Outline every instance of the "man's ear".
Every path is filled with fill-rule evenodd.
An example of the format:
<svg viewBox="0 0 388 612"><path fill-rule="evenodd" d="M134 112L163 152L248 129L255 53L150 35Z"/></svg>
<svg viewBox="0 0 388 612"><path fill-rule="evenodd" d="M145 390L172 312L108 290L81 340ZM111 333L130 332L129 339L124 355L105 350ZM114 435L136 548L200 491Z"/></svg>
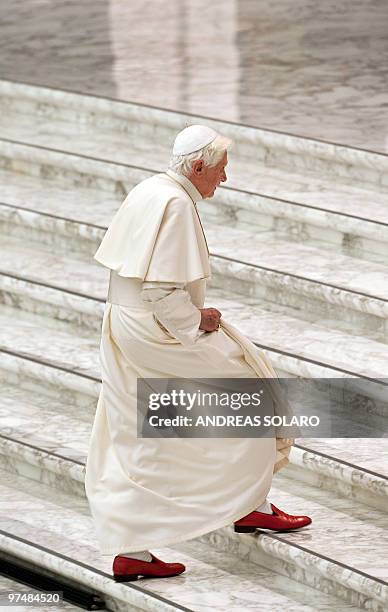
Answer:
<svg viewBox="0 0 388 612"><path fill-rule="evenodd" d="M203 166L203 161L201 160L197 160L193 163L192 168L192 170L195 175L199 175L202 174Z"/></svg>

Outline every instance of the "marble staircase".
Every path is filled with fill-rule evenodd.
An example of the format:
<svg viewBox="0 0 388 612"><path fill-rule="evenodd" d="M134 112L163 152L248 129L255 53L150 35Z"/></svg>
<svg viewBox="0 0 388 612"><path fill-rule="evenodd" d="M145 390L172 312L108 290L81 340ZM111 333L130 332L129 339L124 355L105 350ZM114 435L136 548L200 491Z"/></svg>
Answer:
<svg viewBox="0 0 388 612"><path fill-rule="evenodd" d="M39 565L48 574L59 574L70 583L79 583L95 590L104 600L108 610L156 610L161 611L184 610L201 610L209 612L220 609L266 609L270 606L280 610L283 606L292 612L302 610L309 612L335 609L341 612L356 612L358 600L370 601L373 589L380 590L380 582L368 582L361 574L348 574L349 582L358 578L363 581L363 594L329 579L325 580L325 593L291 579L286 574L286 562L282 573L262 563L261 553L255 549L253 540L236 552L232 533L218 543L196 540L184 543L171 549L159 549L155 554L171 556L190 567L190 573L179 579L138 581L140 585L128 583L115 583L110 576L110 562L102 561L92 535L92 526L86 500L27 477L1 470L1 504L12 515L2 522L0 533L1 552L16 555L26 563ZM330 594L329 588L350 592L355 603L342 602L337 596ZM327 567L327 575L334 571L332 567ZM278 545L274 539L270 544ZM315 576L316 581L324 578Z"/></svg>
<svg viewBox="0 0 388 612"><path fill-rule="evenodd" d="M298 173L269 166L252 158L246 159L236 157L236 151L232 148L230 168L228 167L228 187L221 187L211 201L201 203L201 209L208 217L227 222L232 227L253 229L258 232L275 231L303 243L331 245L344 253L361 253L363 257L377 259L386 256L386 227L388 220L385 203L386 188L378 184L361 183L354 180L334 178L329 179L309 174L302 168ZM89 144L84 154L79 134L74 134L78 147L70 146L74 139L58 138L57 132L48 139L36 136L22 142L17 139L22 118L18 117L14 130L10 132L9 125L1 125L0 153L1 167L23 172L33 176L54 177L58 186L59 180L72 172L79 186L89 184L88 175L93 175L92 183L97 187L102 186L124 195L135 183L156 171L164 171L169 160L169 145L159 152L155 144L155 137L149 138L146 150L142 151L137 144L128 150L128 138L121 134L121 141L115 143L116 133L109 132L104 136L113 140L115 146L100 145L101 131L91 130L86 134ZM57 128L59 133L72 126L66 123ZM3 117L9 117L8 111L3 111ZM14 139L3 137L4 132ZM58 171L57 166L63 167Z"/></svg>
<svg viewBox="0 0 388 612"><path fill-rule="evenodd" d="M337 177L387 186L388 182L387 172L388 166L386 155L356 148L323 142L316 139L302 138L267 129L262 129L206 117L163 109L142 104L123 102L101 97L4 80L0 80L1 107L6 118L2 131L7 138L15 127L11 120L17 118L18 124L28 141L38 136L51 146L53 137L62 137L71 148L71 136L75 134L84 154L93 154L94 144L90 140L90 134L99 131L99 140L104 151L108 147L112 150L116 149L115 160L122 157L124 151L117 151L117 146L120 142L120 132L125 135L126 149L124 155L131 155L131 151L146 151L148 163L172 141L177 131L188 124L202 122L217 128L235 141L235 150L240 157L248 157L264 161L278 168L285 167L294 170L300 169L329 177ZM153 151L149 151L146 135L153 140ZM70 132L68 124L73 121L78 125ZM60 119L63 130L53 123ZM34 116L34 122L29 121L28 116ZM132 139L136 139L135 148Z"/></svg>
<svg viewBox="0 0 388 612"><path fill-rule="evenodd" d="M236 598L242 607L248 595L241 596L241 583L246 583L252 603L260 601L260 590L264 583L253 577L256 563L271 583L279 584L278 575L296 578L306 586L318 588L331 596L320 599L308 587L302 595L307 610L331 609L358 609L358 605L373 605L372 609L384 609L385 593L380 576L381 569L375 568L373 576L366 571L374 561L376 546L383 555L385 515L383 511L369 508L361 503L354 506L354 499L282 475L275 479L273 494L283 504L292 505L299 513L308 499L313 516L319 523L316 533L272 535L238 538L231 527L208 534L194 541L158 551L160 555L178 558L193 568L188 580L174 579L165 590L163 584L143 584L147 592L162 594L176 604L193 604L188 598L200 598L206 609L215 609L214 587L222 594L222 601L232 605L228 597ZM83 491L84 463L87 450L87 430L92 411L80 410L79 402L72 406L68 396L65 402L55 401L44 394L7 383L2 396L2 420L8 427L8 435L0 435L0 461L3 508L11 511L3 514L1 550L17 552L23 560L43 565L47 570L58 571L58 556L65 556L68 564L60 569L66 578L91 586L90 571L98 573L93 583L100 594L107 595L109 564L99 556ZM341 538L333 539L334 535L345 529L350 542L355 537L365 552L356 564L352 561L353 547L346 548ZM299 588L287 579L283 584L283 589L289 589L287 605L297 610ZM199 571L204 569L205 562L209 582L202 580L199 588L195 587ZM236 578L219 572L224 563ZM225 557L218 555L218 563L210 562L216 551L225 553ZM344 608L334 595L343 597L348 603ZM24 538L23 546L14 548L17 538ZM265 604L270 605L272 595L267 590ZM127 601L122 594L116 593L117 599ZM366 527L368 532L364 540L361 534ZM42 546L46 554L42 560Z"/></svg>
<svg viewBox="0 0 388 612"><path fill-rule="evenodd" d="M303 439L292 449L291 464L274 479L273 502L293 513L310 513L315 523L299 534L234 534L232 526L154 554L186 563L189 572L170 580L143 580L133 584L115 584L110 577L110 563L100 557L82 487L89 434L100 385L97 347L109 275L91 258L112 216L128 190L141 179L165 168L173 133L196 118L152 108L0 81L0 243L0 354L0 459L3 519L0 534L1 557L8 555L101 595L109 609L142 610L288 609L293 611L370 609L379 612L388 608L387 571L382 561L387 554L386 515L388 492L387 446L383 439ZM371 382L373 391L354 408L361 432L372 419L386 431L387 407L384 395L387 369L388 267L387 162L384 156L216 121L219 131L236 138L228 187L219 189L214 200L199 204L211 250L212 278L206 299L262 348L282 375L290 376L345 378Z"/></svg>

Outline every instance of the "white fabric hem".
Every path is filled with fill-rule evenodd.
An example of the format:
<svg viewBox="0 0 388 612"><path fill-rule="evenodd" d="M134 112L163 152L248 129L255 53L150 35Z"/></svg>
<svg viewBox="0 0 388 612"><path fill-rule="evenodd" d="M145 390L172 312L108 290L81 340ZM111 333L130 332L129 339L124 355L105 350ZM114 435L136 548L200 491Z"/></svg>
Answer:
<svg viewBox="0 0 388 612"><path fill-rule="evenodd" d="M237 515L233 515L231 519L226 519L200 529L187 535L182 536L159 541L152 546L152 548L158 548L175 544L198 537L215 530L225 527L238 520L255 510L256 507L264 504L262 496L258 503L256 503L241 511ZM136 548L131 548L129 544L125 544L114 550L112 549L101 549L101 556L121 555L124 552L128 553L143 550L148 550L150 546L149 542L142 544L136 544ZM267 498L264 495L264 500Z"/></svg>

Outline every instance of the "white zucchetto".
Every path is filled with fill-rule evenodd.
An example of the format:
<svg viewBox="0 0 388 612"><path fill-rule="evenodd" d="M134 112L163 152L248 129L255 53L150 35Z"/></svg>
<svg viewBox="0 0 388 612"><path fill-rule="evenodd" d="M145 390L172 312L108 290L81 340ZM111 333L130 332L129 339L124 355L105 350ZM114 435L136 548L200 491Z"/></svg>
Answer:
<svg viewBox="0 0 388 612"><path fill-rule="evenodd" d="M191 154L205 147L215 140L218 135L216 131L209 127L201 125L192 125L182 130L176 137L173 148L173 155L176 156Z"/></svg>

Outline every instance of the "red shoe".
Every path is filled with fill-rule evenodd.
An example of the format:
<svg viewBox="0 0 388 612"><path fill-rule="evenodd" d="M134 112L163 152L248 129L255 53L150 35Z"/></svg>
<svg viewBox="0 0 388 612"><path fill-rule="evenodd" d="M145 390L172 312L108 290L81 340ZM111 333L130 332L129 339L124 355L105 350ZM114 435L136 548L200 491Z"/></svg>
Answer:
<svg viewBox="0 0 388 612"><path fill-rule="evenodd" d="M180 563L166 563L158 559L151 552L152 561L148 562L136 559L132 559L119 555L116 556L113 563L113 572L115 581L122 582L137 580L138 576L151 577L168 577L178 575L185 571L185 566Z"/></svg>
<svg viewBox="0 0 388 612"><path fill-rule="evenodd" d="M257 529L269 529L279 531L294 530L305 526L311 523L312 519L307 516L296 516L290 515L282 511L271 504L272 514L254 511L234 523L234 530L238 533L248 533L253 532Z"/></svg>

